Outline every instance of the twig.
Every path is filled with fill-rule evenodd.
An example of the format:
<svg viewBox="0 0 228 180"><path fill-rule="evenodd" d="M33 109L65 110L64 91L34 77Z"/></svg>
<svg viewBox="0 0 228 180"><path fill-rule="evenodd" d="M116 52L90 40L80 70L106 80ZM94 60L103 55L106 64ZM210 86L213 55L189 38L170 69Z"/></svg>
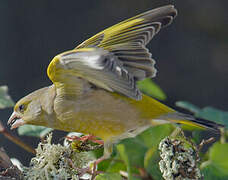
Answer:
<svg viewBox="0 0 228 180"><path fill-rule="evenodd" d="M7 130L0 121L0 133L1 133L8 139L24 149L25 150L33 154L36 154L35 150L32 147L25 143L17 137L13 135L8 131Z"/></svg>
<svg viewBox="0 0 228 180"><path fill-rule="evenodd" d="M198 146L198 151L201 151L204 145L208 144L214 141L215 139L216 138L212 137L206 140L203 139L199 145Z"/></svg>
<svg viewBox="0 0 228 180"><path fill-rule="evenodd" d="M225 133L225 128L220 128L221 135L220 140L221 144L225 144L226 140Z"/></svg>
<svg viewBox="0 0 228 180"><path fill-rule="evenodd" d="M170 137L174 138L180 134L183 136L184 136L184 134L181 128L177 126L173 132L171 133Z"/></svg>

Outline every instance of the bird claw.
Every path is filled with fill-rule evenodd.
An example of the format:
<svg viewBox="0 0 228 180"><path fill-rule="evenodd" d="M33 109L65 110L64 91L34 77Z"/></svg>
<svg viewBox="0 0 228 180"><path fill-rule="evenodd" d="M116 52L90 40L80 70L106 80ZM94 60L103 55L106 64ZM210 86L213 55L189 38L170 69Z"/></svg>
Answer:
<svg viewBox="0 0 228 180"><path fill-rule="evenodd" d="M88 167L79 169L78 168L76 169L78 173L79 178L88 173L88 174L92 175L93 173L90 167Z"/></svg>
<svg viewBox="0 0 228 180"><path fill-rule="evenodd" d="M79 178L86 174L90 174L91 176L90 180L94 180L97 175L104 172L100 171L97 171L97 165L102 161L108 158L102 157L93 162L93 165L89 166L85 168L80 168L74 167L74 166L71 160L69 162L74 169L79 173L77 173L79 177ZM78 141L82 143L87 143L85 142L92 141L94 143L96 143L103 146L104 144L105 143L101 140L97 139L97 137L92 135L81 136L83 137L73 136L69 137L67 136L66 138L71 141Z"/></svg>
<svg viewBox="0 0 228 180"><path fill-rule="evenodd" d="M97 139L97 137L92 135L87 135L80 137L76 136L70 137L67 136L66 138L69 140L73 141L76 140L81 142L85 142L89 140L95 143L102 145L104 145L104 142L101 140Z"/></svg>
<svg viewBox="0 0 228 180"><path fill-rule="evenodd" d="M97 175L104 172L100 171L97 171L97 160L94 162L92 167L90 166L89 166L85 168L77 168L73 165L72 160L68 159L68 161L72 167L73 168L77 171L77 174L79 178L86 174L90 174L91 176L90 180L94 180Z"/></svg>

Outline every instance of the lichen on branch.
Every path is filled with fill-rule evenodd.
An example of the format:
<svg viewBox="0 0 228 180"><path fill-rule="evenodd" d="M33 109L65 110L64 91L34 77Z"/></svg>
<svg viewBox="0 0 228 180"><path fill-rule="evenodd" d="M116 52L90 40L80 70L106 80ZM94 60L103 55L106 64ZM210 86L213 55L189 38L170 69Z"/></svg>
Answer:
<svg viewBox="0 0 228 180"><path fill-rule="evenodd" d="M44 142L39 143L38 148L37 146L36 152L37 152L35 157L31 159L30 167L24 169L24 176L27 180L33 177L33 179L45 180L48 179L70 179L77 180L79 179L78 174L78 169L80 169L88 166L89 163L94 160L94 157L88 152L78 152L74 151L71 147L71 145L65 146L58 144L51 144L52 134L48 134L46 141L43 143Z"/></svg>
<svg viewBox="0 0 228 180"><path fill-rule="evenodd" d="M160 169L162 175L165 180L199 180L203 179L200 170L198 166L199 160L199 156L196 154L198 153L195 149L195 148L189 146L189 144L186 146L185 142L178 139L172 139L168 137L167 137L161 141L159 145L160 155L161 159L159 163Z"/></svg>

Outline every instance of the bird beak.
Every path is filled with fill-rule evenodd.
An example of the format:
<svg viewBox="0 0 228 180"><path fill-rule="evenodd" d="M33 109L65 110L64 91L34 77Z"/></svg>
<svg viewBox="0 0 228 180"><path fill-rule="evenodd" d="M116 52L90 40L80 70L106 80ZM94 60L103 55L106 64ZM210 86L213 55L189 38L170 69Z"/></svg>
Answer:
<svg viewBox="0 0 228 180"><path fill-rule="evenodd" d="M22 119L21 118L18 113L14 111L10 117L7 124L10 125L11 125L11 130L16 128L25 124L25 121Z"/></svg>

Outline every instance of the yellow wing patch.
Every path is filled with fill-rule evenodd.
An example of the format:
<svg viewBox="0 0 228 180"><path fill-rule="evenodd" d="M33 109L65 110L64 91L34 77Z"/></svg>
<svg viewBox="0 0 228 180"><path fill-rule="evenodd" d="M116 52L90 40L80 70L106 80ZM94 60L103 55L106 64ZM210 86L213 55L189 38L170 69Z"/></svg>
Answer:
<svg viewBox="0 0 228 180"><path fill-rule="evenodd" d="M85 52L94 51L94 48L80 48L82 49L77 49L66 51L60 54L59 54L53 58L49 65L47 69L47 74L50 80L54 83L58 81L59 81L59 79L61 75L61 71L63 71L62 67L60 65L60 58L65 55L72 53L81 52Z"/></svg>
<svg viewBox="0 0 228 180"><path fill-rule="evenodd" d="M104 47L104 49L106 49L104 45L106 41L107 41L114 36L126 31L131 27L136 25L143 21L143 19L139 18L141 19L136 19L129 21L119 23L107 29L102 31L94 36L83 42L83 43L76 47L76 49L78 49L93 45L95 45L99 47Z"/></svg>

